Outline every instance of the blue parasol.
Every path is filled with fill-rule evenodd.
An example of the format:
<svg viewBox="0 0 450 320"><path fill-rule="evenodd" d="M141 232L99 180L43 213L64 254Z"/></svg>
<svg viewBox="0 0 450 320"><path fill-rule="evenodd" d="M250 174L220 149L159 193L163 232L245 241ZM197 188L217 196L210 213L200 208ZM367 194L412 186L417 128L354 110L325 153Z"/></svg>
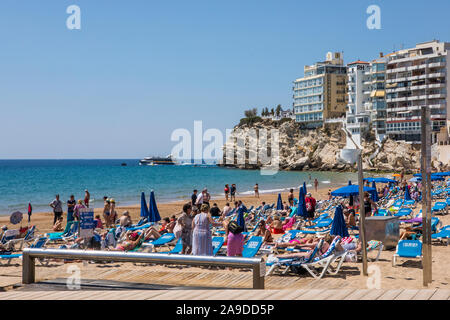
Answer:
<svg viewBox="0 0 450 320"><path fill-rule="evenodd" d="M161 220L161 219L156 203L154 193L154 191L152 190L150 195L149 210L149 222L157 222Z"/></svg>
<svg viewBox="0 0 450 320"><path fill-rule="evenodd" d="M297 214L298 215L303 217L307 219L308 215L306 208L305 195L303 188L301 187L299 191L298 205Z"/></svg>
<svg viewBox="0 0 450 320"><path fill-rule="evenodd" d="M276 208L276 210L283 210L283 205L281 195L279 192L278 197Z"/></svg>
<svg viewBox="0 0 450 320"><path fill-rule="evenodd" d="M349 237L348 228L347 228L343 214L342 206L339 204L336 208L330 232L330 235L334 235L344 237L342 238Z"/></svg>
<svg viewBox="0 0 450 320"><path fill-rule="evenodd" d="M307 193L307 191L306 182L303 183L304 195L308 194Z"/></svg>
<svg viewBox="0 0 450 320"><path fill-rule="evenodd" d="M332 197L333 196L348 197L353 195L354 196L359 194L359 186L357 185L349 185L340 188L331 192ZM376 190L376 189L369 187L364 186L363 189L364 192L368 192L371 194L377 191Z"/></svg>
<svg viewBox="0 0 450 320"><path fill-rule="evenodd" d="M374 178L370 177L368 178L364 178L365 181L380 183L398 183L398 181L392 179L381 177Z"/></svg>
<svg viewBox="0 0 450 320"><path fill-rule="evenodd" d="M349 187L351 184L352 186L352 183L350 179L348 182Z"/></svg>
<svg viewBox="0 0 450 320"><path fill-rule="evenodd" d="M149 209L148 209L146 201L144 192L142 192L141 195L141 207L140 216L145 218L148 217L149 217Z"/></svg>
<svg viewBox="0 0 450 320"><path fill-rule="evenodd" d="M375 192L371 194L372 198L372 199L374 202L378 202L379 201L378 192ZM375 181L372 181L372 189L373 187L376 191L377 190L376 188L376 184Z"/></svg>

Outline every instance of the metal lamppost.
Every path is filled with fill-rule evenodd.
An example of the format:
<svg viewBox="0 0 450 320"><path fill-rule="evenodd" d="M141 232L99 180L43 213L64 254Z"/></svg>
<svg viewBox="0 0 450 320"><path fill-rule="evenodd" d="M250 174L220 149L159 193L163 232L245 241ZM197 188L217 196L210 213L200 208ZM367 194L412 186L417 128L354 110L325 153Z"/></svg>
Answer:
<svg viewBox="0 0 450 320"><path fill-rule="evenodd" d="M358 169L359 203L359 211L360 215L359 224L359 235L362 246L362 264L363 262L362 272L364 276L368 276L368 272L367 269L368 265L367 254L367 245L365 233L365 218L364 195L363 175L362 156L362 150L355 142L349 132L346 134L356 147L358 151L357 167Z"/></svg>
<svg viewBox="0 0 450 320"><path fill-rule="evenodd" d="M425 106L421 106L421 163L422 185L422 206L423 242L422 240L423 248L423 256L422 260L423 268L423 285L426 286L432 282L432 257L431 234L431 157L431 130L430 109Z"/></svg>

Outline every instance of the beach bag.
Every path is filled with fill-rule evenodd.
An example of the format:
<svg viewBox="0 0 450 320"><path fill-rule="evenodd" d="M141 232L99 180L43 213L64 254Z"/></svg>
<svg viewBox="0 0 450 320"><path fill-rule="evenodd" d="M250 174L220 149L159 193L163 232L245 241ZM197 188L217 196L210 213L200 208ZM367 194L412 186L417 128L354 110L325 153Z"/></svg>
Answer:
<svg viewBox="0 0 450 320"><path fill-rule="evenodd" d="M238 234L242 232L243 230L241 226L236 223L238 222L232 221L231 221L228 226L228 230L232 233L234 234Z"/></svg>

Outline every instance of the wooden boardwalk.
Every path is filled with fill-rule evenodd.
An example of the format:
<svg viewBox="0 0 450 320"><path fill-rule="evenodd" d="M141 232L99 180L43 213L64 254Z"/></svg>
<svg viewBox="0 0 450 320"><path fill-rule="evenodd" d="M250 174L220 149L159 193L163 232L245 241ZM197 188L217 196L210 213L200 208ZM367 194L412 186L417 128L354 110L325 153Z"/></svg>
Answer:
<svg viewBox="0 0 450 320"><path fill-rule="evenodd" d="M0 300L450 300L450 290L446 289L430 289L412 290L404 289L382 290L358 289L312 289L310 290L104 290L100 291L92 290L64 291L34 291L16 290L0 293Z"/></svg>

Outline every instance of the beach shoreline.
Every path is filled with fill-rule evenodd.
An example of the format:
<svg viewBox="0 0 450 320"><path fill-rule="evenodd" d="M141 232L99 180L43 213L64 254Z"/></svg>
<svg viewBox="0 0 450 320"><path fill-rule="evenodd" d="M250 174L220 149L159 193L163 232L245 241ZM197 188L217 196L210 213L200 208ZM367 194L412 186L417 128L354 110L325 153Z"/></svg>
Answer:
<svg viewBox="0 0 450 320"><path fill-rule="evenodd" d="M283 201L287 201L289 190L277 191L264 193L260 193L259 199L252 195L247 195L237 194L236 200L242 200L247 207L253 206L258 207L263 200L268 204L277 202L278 193L281 193ZM53 217L54 215L52 211L41 211L32 213L30 225L35 225L40 233L51 232L53 224ZM186 202L190 202L190 196L186 196L184 200L175 200L168 202L156 202L161 218L168 217L180 214L182 207ZM125 211L129 212L134 223L140 220L140 204L118 205L116 209L118 217ZM314 188L307 188L308 190L316 200L325 200L328 196L327 194L331 187L321 187L315 192ZM210 204L217 203L221 210L226 202L224 195L220 196L215 194L211 196ZM9 221L9 216L0 216L0 225L5 225L10 229L17 228L18 225L12 225ZM103 208L97 207L94 210L94 215L100 215L103 221ZM23 226L27 225L28 216L24 214L23 219L20 225ZM64 226L66 222L67 211L65 210L63 215L64 219ZM297 198L299 187L293 190ZM233 207L232 201L228 201L232 207ZM62 208L66 209L65 203Z"/></svg>

